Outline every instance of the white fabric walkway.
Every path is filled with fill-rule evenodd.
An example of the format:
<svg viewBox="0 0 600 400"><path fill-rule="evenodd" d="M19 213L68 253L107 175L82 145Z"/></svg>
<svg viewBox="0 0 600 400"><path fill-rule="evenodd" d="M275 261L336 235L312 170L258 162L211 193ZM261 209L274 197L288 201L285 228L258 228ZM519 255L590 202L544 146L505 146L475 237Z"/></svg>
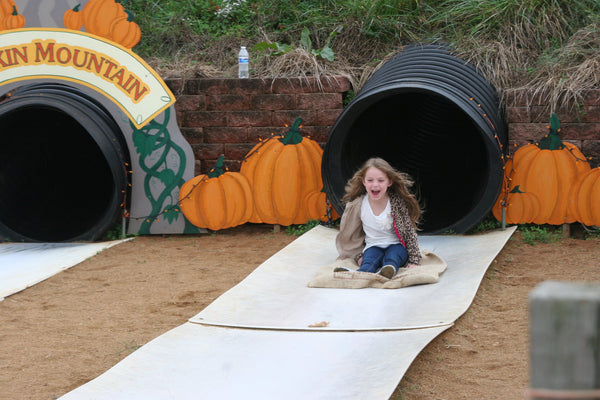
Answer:
<svg viewBox="0 0 600 400"><path fill-rule="evenodd" d="M77 264L105 249L129 239L97 243L12 243L0 244L0 301L10 295L25 289Z"/></svg>
<svg viewBox="0 0 600 400"><path fill-rule="evenodd" d="M336 256L334 240L337 231L319 226L299 238L265 262L237 286L224 294L188 322L158 337L97 378L63 396L60 400L211 399L388 399L414 359L430 341L453 324L469 307L488 267L516 228L473 236L424 236L420 238L421 247L429 249L446 260L448 267L438 283L397 289L310 289L305 285L323 265L333 262Z"/></svg>

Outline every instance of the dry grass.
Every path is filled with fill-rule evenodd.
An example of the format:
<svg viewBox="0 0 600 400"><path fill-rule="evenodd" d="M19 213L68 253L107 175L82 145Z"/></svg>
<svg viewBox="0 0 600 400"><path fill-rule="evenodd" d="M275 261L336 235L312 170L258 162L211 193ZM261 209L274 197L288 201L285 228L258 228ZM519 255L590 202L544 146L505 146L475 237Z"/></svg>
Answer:
<svg viewBox="0 0 600 400"><path fill-rule="evenodd" d="M473 35L461 38L454 46L457 56L473 64L491 84L497 88L501 99L505 99L505 93L517 89L524 89L532 93L553 112L562 107L574 108L581 102L583 91L600 87L600 25L592 24L572 34L560 26L561 18L538 16L538 20L524 20L503 30L501 34L491 37ZM381 65L403 49L402 43L382 43L359 34L361 27L350 24L332 42L336 60L329 62L299 46L290 52L277 56L251 51L252 77L269 78L291 78L344 76L350 80L353 89L356 93ZM189 38L185 48L168 63L158 59L146 60L164 77L202 78L221 77L235 77L237 73L236 57L240 44L245 44L252 50L253 43L241 43L239 39L227 39L208 41L201 38ZM564 37L564 43L551 43L548 39L550 30L554 30L553 38ZM266 34L260 40L269 41Z"/></svg>

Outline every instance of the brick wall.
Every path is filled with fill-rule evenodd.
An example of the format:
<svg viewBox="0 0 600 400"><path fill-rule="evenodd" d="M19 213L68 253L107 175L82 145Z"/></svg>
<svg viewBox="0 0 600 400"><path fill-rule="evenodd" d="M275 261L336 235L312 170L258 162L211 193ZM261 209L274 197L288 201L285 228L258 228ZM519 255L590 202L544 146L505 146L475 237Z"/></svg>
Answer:
<svg viewBox="0 0 600 400"><path fill-rule="evenodd" d="M590 163L592 167L600 166L600 90L588 90L583 93L583 102L575 107L559 109L555 111L559 119L561 126L560 136L563 141L570 142L578 146L584 155L591 158ZM506 114L509 130L509 139L512 153L517 148L525 144L535 142L544 136L548 131L550 113L546 104L539 98L524 90L515 90L507 93L506 100Z"/></svg>
<svg viewBox="0 0 600 400"><path fill-rule="evenodd" d="M196 175L209 170L220 155L224 154L230 170L239 170L239 162L259 140L284 131L286 124L291 125L296 117L302 117L302 133L325 146L329 130L342 110L344 97L350 89L350 83L344 78L332 78L317 80L313 78L281 79L195 79L187 80L173 79L165 81L178 99L175 106L181 131L193 147L196 159ZM585 92L585 101L575 110L556 110L561 123L563 140L575 143L590 160L592 167L600 166L600 89ZM538 140L546 134L550 116L545 104L524 91L512 91L507 94L506 109L511 153L518 146Z"/></svg>
<svg viewBox="0 0 600 400"><path fill-rule="evenodd" d="M180 129L193 148L196 158L196 174L203 173L210 169L221 154L225 155L226 163L231 171L239 170L239 162L260 140L285 131L285 126L292 124L297 116L302 118L302 134L309 137L324 146L327 141L329 131L343 108L343 96L351 89L348 80L343 78L324 78L319 81L313 78L283 79L201 79L185 80L173 79L165 81L177 97L175 107Z"/></svg>

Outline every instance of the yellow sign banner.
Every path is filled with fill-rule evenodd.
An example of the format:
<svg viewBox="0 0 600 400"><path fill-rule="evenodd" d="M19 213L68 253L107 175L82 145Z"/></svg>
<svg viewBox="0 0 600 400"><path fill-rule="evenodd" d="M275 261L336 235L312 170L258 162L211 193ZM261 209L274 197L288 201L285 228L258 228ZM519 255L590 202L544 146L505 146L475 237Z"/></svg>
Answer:
<svg viewBox="0 0 600 400"><path fill-rule="evenodd" d="M131 51L117 44L102 38L73 30L36 28L5 31L0 32L0 85L12 82L31 79L56 79L76 82L98 91L116 103L139 129L175 102L175 98L162 79L144 61Z"/></svg>

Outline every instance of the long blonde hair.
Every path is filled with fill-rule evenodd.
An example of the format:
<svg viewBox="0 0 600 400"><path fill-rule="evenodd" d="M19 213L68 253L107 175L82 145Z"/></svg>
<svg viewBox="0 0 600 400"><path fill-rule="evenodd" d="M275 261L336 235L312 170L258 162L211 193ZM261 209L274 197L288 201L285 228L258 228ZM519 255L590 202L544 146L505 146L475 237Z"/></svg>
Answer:
<svg viewBox="0 0 600 400"><path fill-rule="evenodd" d="M393 184L387 189L400 196L404 201L408 209L409 215L414 224L418 225L422 212L418 201L414 194L408 189L414 185L412 178L408 174L398 171L382 158L375 157L367 160L348 182L345 188L346 193L342 199L345 202L349 202L362 195L366 194L366 190L363 182L365 178L367 170L372 167L377 169L385 173Z"/></svg>

